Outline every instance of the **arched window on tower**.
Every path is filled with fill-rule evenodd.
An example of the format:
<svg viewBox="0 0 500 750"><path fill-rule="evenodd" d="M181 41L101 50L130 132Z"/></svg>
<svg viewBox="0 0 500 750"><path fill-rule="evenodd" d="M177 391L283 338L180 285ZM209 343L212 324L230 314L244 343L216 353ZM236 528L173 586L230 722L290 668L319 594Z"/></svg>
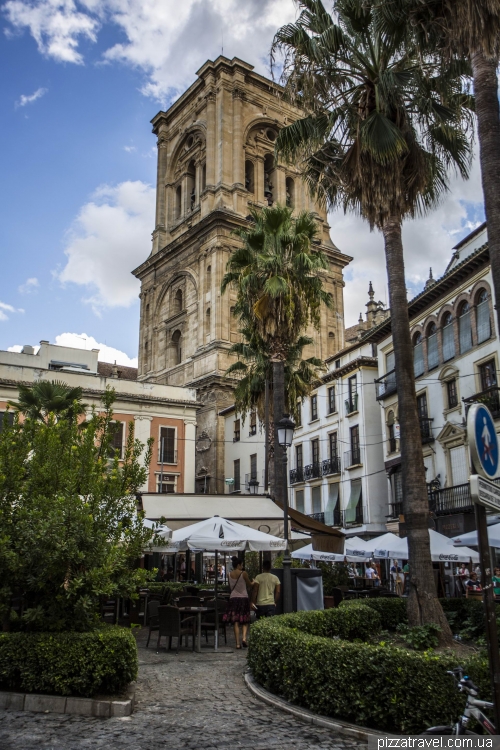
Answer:
<svg viewBox="0 0 500 750"><path fill-rule="evenodd" d="M269 153L265 155L264 162L264 197L270 207L273 205L275 192L275 187L274 183L275 179L275 169L274 156Z"/></svg>
<svg viewBox="0 0 500 750"><path fill-rule="evenodd" d="M189 210L192 211L195 209L197 203L196 186L196 168L193 160L188 164L187 177L187 184L188 206Z"/></svg>
<svg viewBox="0 0 500 750"><path fill-rule="evenodd" d="M181 289L178 289L175 294L174 299L174 313L180 313L183 309L183 294Z"/></svg>
<svg viewBox="0 0 500 750"><path fill-rule="evenodd" d="M335 335L333 331L330 331L328 335L328 355L330 356L334 354L335 352Z"/></svg>
<svg viewBox="0 0 500 750"><path fill-rule="evenodd" d="M182 192L181 185L180 185L176 188L175 199L175 209L174 216L175 214L175 219L179 219L181 216L182 196Z"/></svg>
<svg viewBox="0 0 500 750"><path fill-rule="evenodd" d="M172 341L174 352L174 365L182 363L182 335L180 330L176 330L172 336Z"/></svg>
<svg viewBox="0 0 500 750"><path fill-rule="evenodd" d="M249 193L254 193L254 165L252 161L248 160L245 163L245 187Z"/></svg>
<svg viewBox="0 0 500 750"><path fill-rule="evenodd" d="M295 185L294 180L290 177L286 177L286 205L291 208L294 208L295 204Z"/></svg>

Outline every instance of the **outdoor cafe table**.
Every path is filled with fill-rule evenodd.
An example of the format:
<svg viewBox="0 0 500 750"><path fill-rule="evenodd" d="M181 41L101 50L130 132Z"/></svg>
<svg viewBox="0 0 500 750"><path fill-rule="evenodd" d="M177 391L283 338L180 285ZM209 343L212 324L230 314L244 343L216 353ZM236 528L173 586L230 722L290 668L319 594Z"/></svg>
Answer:
<svg viewBox="0 0 500 750"><path fill-rule="evenodd" d="M178 607L179 612L184 613L191 613L197 615L197 642L196 651L201 654L201 618L202 614L210 611L214 611L213 608L205 607L184 607L180 606L182 607Z"/></svg>

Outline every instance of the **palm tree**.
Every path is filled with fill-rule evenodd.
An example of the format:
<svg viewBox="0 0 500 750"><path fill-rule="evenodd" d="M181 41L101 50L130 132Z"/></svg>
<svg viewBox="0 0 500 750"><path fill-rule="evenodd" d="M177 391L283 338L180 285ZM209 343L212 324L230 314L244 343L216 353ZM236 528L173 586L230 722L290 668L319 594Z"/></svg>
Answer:
<svg viewBox="0 0 500 750"><path fill-rule="evenodd" d="M251 211L252 220L249 226L235 231L243 245L234 251L228 263L221 287L222 293L233 283L238 291L235 313L246 325L248 346L264 351L272 366L273 388L273 406L275 418L279 420L285 411L285 363L291 351L308 326L319 327L321 303L331 306L331 296L323 290L321 272L328 267L326 258L317 245L318 228L314 214L306 211L293 218L291 208L278 206ZM284 486L281 467L282 450L274 434L275 491L277 498L283 499Z"/></svg>
<svg viewBox="0 0 500 750"><path fill-rule="evenodd" d="M377 10L381 29L388 33L403 29L416 38L418 44L424 52L439 53L446 61L456 54L469 59L472 68L478 130L480 161L484 202L488 231L488 241L497 308L498 321L500 326L500 219L500 118L497 71L499 60L500 28L500 0L393 0L389 2L382 0Z"/></svg>
<svg viewBox="0 0 500 750"><path fill-rule="evenodd" d="M451 632L438 600L433 575L428 532L428 502L413 373L413 354L409 326L402 240L402 221L431 209L447 187L446 170L452 164L466 177L468 173L470 149L463 121L467 121L460 66L455 65L455 75L420 57L417 46L401 48L400 39L378 33L373 24L373 0L335 0L335 21L319 0L301 0L302 11L296 23L281 28L274 39L273 54L283 52L285 93L305 110L305 116L280 131L276 146L278 154L285 159L303 160L305 176L314 192L330 204L357 211L384 235L400 418L405 521L408 529L410 568L409 620L412 625L435 622L442 628L442 642L451 641Z"/></svg>
<svg viewBox="0 0 500 750"><path fill-rule="evenodd" d="M83 392L81 387L69 387L66 383L59 381L38 381L31 386L19 385L18 401L8 401L9 405L16 411L34 420L47 421L48 415L52 413L58 416L65 414L69 416L85 414L85 405L81 403Z"/></svg>

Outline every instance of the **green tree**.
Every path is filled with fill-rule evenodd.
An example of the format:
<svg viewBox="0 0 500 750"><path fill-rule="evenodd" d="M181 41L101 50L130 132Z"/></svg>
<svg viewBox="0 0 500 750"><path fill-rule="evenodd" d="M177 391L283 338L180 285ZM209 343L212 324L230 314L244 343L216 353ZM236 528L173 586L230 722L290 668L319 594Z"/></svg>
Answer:
<svg viewBox="0 0 500 750"><path fill-rule="evenodd" d="M416 45L402 48L399 37L380 34L374 26L373 3L369 0L336 0L334 20L319 0L301 0L302 11L296 23L281 28L276 35L272 54L284 54L283 76L286 94L306 111L303 118L279 131L276 147L283 159L303 159L305 177L314 191L331 205L358 212L383 234L388 278L401 436L405 520L408 530L410 565L410 589L408 613L411 624L435 622L442 627L443 641L451 639L451 632L436 595L427 528L429 510L413 372L413 351L410 335L402 240L402 222L432 208L447 188L447 169L452 165L467 177L471 153L465 127L468 121L461 66L444 72L439 63L423 60Z"/></svg>
<svg viewBox="0 0 500 750"><path fill-rule="evenodd" d="M234 233L242 240L242 246L235 250L229 259L221 287L223 294L231 283L238 289L235 313L248 329L247 340L251 346L260 348L266 352L273 369L273 407L275 419L280 419L285 410L285 363L290 352L309 326L319 328L321 304L331 305L330 295L323 290L321 272L328 267L326 257L317 245L318 226L313 213L305 211L294 217L292 208L278 206L251 211L252 223ZM274 436L275 492L278 498L283 499L282 450Z"/></svg>
<svg viewBox="0 0 500 750"><path fill-rule="evenodd" d="M22 424L17 417L12 426L5 424L0 436L0 612L4 628L16 627L25 630L88 630L97 624L100 598L116 595L131 596L146 579L147 572L137 568L137 561L154 533L144 527L141 516L136 511L136 494L146 479L151 455L151 443L146 447L134 438L133 423L129 423L128 437L122 462L115 451L114 458L109 458L113 432L112 411L114 392L108 390L104 396L102 413L94 412L83 430L79 429L77 414L67 411L57 421L52 413L43 420L27 417ZM12 604L14 599L22 603L21 619L13 618Z"/></svg>
<svg viewBox="0 0 500 750"><path fill-rule="evenodd" d="M49 414L59 416L69 411L77 415L85 414L85 405L81 403L83 392L81 387L69 387L66 383L59 381L39 381L30 386L19 384L18 393L18 401L8 401L9 406L14 410L32 419L43 420L47 421Z"/></svg>
<svg viewBox="0 0 500 750"><path fill-rule="evenodd" d="M414 37L423 53L440 54L446 62L456 54L469 59L472 68L479 143L480 162L485 211L488 228L488 242L496 300L500 300L500 118L497 71L499 59L500 25L500 0L392 0L388 2L382 0L377 7L380 26L388 34L399 33L404 29L410 38ZM497 305L497 317L500 325L500 306Z"/></svg>

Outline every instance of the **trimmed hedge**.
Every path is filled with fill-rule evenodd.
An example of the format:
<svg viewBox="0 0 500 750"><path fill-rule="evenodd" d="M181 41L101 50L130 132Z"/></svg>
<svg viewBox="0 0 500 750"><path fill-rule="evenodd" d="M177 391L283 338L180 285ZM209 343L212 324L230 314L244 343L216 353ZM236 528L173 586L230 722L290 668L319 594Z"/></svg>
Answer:
<svg viewBox="0 0 500 750"><path fill-rule="evenodd" d="M136 642L132 630L115 626L108 626L91 632L39 633L0 633L0 688L20 691L91 697L99 693L112 695L118 693L137 677L138 663Z"/></svg>
<svg viewBox="0 0 500 750"><path fill-rule="evenodd" d="M195 584L184 582L148 582L147 587L149 591L156 594L160 594L163 592L164 588L169 589L175 594L179 594L187 586L192 586L198 588L200 591L205 590L214 590L214 584ZM219 584L218 589L219 592L223 592L228 590L228 587L221 584Z"/></svg>
<svg viewBox="0 0 500 750"><path fill-rule="evenodd" d="M380 631L380 618L378 614L358 601L355 606L343 609L333 609L297 612L281 616L280 620L285 627L292 628L311 635L333 638L339 638L348 640L365 639Z"/></svg>
<svg viewBox="0 0 500 750"><path fill-rule="evenodd" d="M398 598L382 598L366 598L362 600L363 605L375 611L379 614L381 622L381 626L383 630L396 630L398 625L407 623L406 599ZM350 609L359 605L359 600L345 600L340 603L340 608Z"/></svg>
<svg viewBox="0 0 500 750"><path fill-rule="evenodd" d="M256 680L267 689L291 702L309 709L316 713L387 731L414 734L431 725L452 723L463 710L464 698L458 692L451 677L445 673L461 663L478 685L483 698L487 700L491 692L486 659L477 657L464 660L450 655L416 652L383 644L373 645L332 639L303 632L291 615L262 619L251 626L248 661ZM310 618L309 625L320 623L320 619Z"/></svg>

